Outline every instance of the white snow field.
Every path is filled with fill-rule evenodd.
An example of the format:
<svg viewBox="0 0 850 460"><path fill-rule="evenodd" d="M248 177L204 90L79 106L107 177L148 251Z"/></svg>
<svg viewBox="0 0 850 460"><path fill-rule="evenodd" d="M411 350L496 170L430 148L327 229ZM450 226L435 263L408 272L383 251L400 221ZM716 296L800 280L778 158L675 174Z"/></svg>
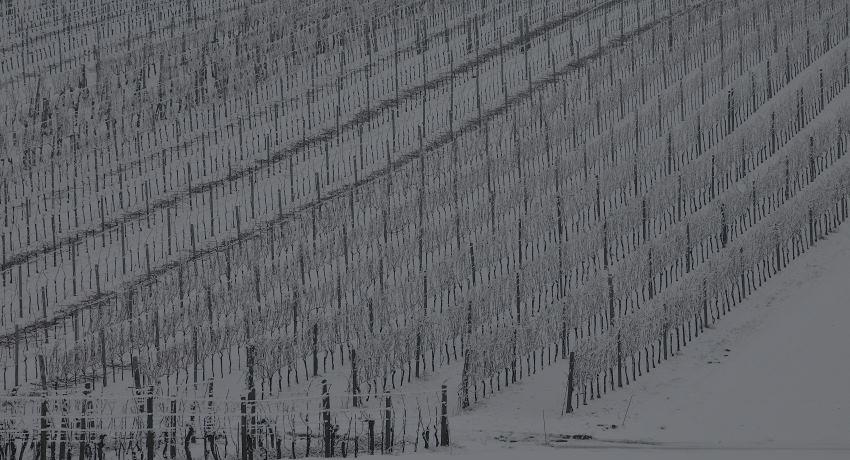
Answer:
<svg viewBox="0 0 850 460"><path fill-rule="evenodd" d="M773 459L848 458L850 452L850 367L847 362L850 337L845 331L850 315L850 227L846 223L772 279L672 359L664 362L624 390L613 392L563 417L556 401L562 400L565 365L555 365L504 391L498 398L487 399L471 412L452 419L453 449L432 455L418 454L406 458L486 458L490 459L539 458L597 459L618 458L738 458ZM593 436L591 440L563 439L582 434Z"/></svg>

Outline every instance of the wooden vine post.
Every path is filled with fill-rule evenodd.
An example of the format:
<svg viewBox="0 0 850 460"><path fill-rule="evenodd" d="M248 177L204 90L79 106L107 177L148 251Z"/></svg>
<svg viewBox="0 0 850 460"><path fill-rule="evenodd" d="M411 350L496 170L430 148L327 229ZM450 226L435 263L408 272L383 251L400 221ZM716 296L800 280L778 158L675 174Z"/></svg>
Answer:
<svg viewBox="0 0 850 460"><path fill-rule="evenodd" d="M393 451L394 440L393 423L392 398L388 390L385 393L385 404L384 427L384 441L383 450L387 453L392 453Z"/></svg>
<svg viewBox="0 0 850 460"><path fill-rule="evenodd" d="M448 415L448 411L447 388L446 384L441 384L441 395L440 418L440 446L448 446L450 442L449 434Z"/></svg>
<svg viewBox="0 0 850 460"><path fill-rule="evenodd" d="M327 380L323 379L322 382L322 417L323 429L324 451L325 458L330 458L334 456L334 444L333 427L331 423L330 410L330 398Z"/></svg>

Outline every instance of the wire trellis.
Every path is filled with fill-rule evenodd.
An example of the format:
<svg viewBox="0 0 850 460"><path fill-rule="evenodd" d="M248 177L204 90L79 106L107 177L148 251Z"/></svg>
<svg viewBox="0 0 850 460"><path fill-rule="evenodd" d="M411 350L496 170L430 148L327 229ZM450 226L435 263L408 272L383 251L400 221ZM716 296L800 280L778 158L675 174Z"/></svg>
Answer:
<svg viewBox="0 0 850 460"><path fill-rule="evenodd" d="M0 449L5 453L30 449L37 455L42 446L52 452L90 451L92 458L118 458L152 452L156 458L174 458L174 452L211 456L220 460L239 453L276 458L402 452L448 444L448 422L445 386L441 391L387 392L367 400L362 394L338 394L307 397L260 399L240 398L215 398L204 395L165 395L153 387L137 389L126 397L93 394L89 392L63 394L52 392L0 397Z"/></svg>

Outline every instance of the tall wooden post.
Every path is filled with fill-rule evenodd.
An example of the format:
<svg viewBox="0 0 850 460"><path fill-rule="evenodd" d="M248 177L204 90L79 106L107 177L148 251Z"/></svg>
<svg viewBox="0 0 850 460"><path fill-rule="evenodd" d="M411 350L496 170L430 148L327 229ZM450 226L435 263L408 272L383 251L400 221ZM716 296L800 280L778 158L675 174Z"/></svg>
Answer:
<svg viewBox="0 0 850 460"><path fill-rule="evenodd" d="M569 366L567 386L567 400L566 413L571 413L574 411L572 402L574 390L574 380L575 358L575 352L571 351L569 355Z"/></svg>
<svg viewBox="0 0 850 460"><path fill-rule="evenodd" d="M328 386L327 381L323 379L322 382L322 414L323 428L324 450L325 458L332 458L334 449L333 444L333 432L330 415L330 397L328 391Z"/></svg>
<svg viewBox="0 0 850 460"><path fill-rule="evenodd" d="M155 438L153 428L153 396L154 390L152 385L148 390L148 394L146 400L146 440L147 460L155 460L154 448L155 444Z"/></svg>
<svg viewBox="0 0 850 460"><path fill-rule="evenodd" d="M393 449L393 434L392 411L392 400L388 390L385 394L385 415L384 438L384 451L390 453Z"/></svg>
<svg viewBox="0 0 850 460"><path fill-rule="evenodd" d="M441 431L440 438L440 446L448 446L450 441L449 436L448 418L447 403L447 387L444 383L441 387L441 398L440 427Z"/></svg>

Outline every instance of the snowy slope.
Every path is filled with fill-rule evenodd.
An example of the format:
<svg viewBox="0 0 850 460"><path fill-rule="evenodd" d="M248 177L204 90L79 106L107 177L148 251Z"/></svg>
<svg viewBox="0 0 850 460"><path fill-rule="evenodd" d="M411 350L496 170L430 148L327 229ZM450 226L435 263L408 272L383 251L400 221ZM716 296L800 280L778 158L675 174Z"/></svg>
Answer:
<svg viewBox="0 0 850 460"><path fill-rule="evenodd" d="M679 354L623 391L613 392L565 417L560 414L565 367L556 365L503 392L500 397L487 400L471 412L452 418L453 451L421 458L455 457L472 458L789 458L848 458L850 451L850 368L847 361L850 339L845 330L850 314L850 226L846 223L739 305L712 329L685 348ZM562 438L583 433L594 437L586 441ZM547 440L554 449L543 447Z"/></svg>

